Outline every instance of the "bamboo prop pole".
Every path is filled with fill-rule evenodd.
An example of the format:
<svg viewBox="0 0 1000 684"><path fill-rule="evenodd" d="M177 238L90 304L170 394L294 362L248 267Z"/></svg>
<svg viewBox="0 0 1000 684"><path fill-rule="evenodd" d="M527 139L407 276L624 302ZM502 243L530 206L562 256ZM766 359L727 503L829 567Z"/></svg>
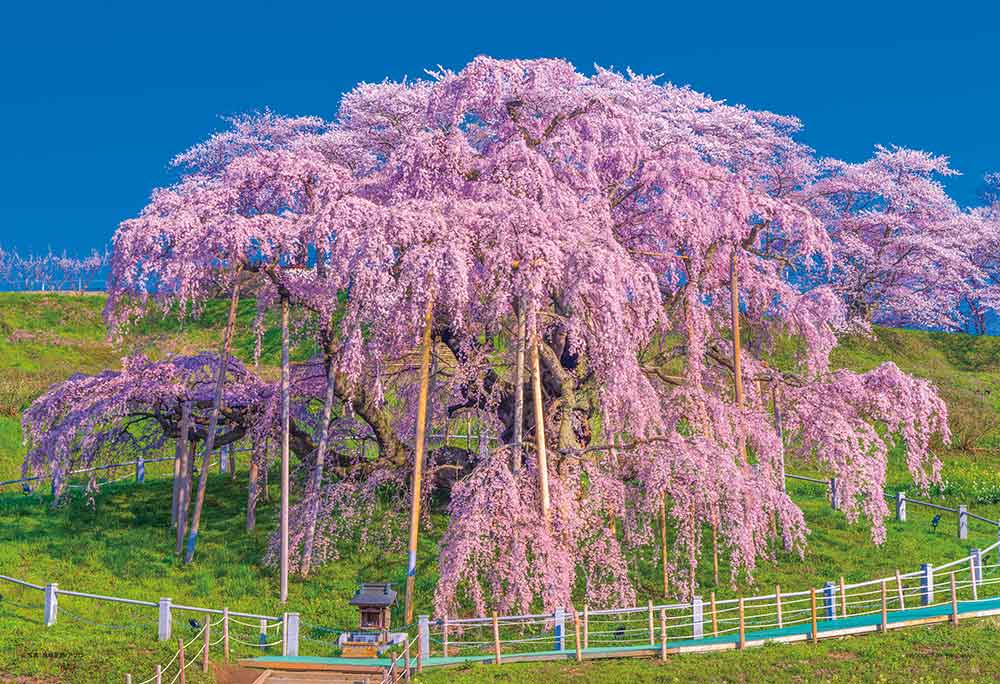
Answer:
<svg viewBox="0 0 1000 684"><path fill-rule="evenodd" d="M205 614L205 624L203 632L202 665L202 672L206 674L209 670L209 655L211 627L211 614Z"/></svg>
<svg viewBox="0 0 1000 684"><path fill-rule="evenodd" d="M811 625L811 637L812 643L818 643L817 609L815 588L810 588L810 595Z"/></svg>
<svg viewBox="0 0 1000 684"><path fill-rule="evenodd" d="M543 519L548 527L550 520L550 504L544 422L544 413L542 401L540 363L538 347L539 343L537 332L532 337L530 358L532 369L532 385L535 425L535 436L539 485Z"/></svg>
<svg viewBox="0 0 1000 684"><path fill-rule="evenodd" d="M178 657L180 680L180 684L186 684L185 679L186 679L185 670L185 661L184 644L183 639L179 639L178 642L179 646Z"/></svg>
<svg viewBox="0 0 1000 684"><path fill-rule="evenodd" d="M585 603L583 613L583 648L589 648L589 605Z"/></svg>
<svg viewBox="0 0 1000 684"><path fill-rule="evenodd" d="M662 661L667 661L667 632L666 609L661 607L660 612L660 657Z"/></svg>
<svg viewBox="0 0 1000 684"><path fill-rule="evenodd" d="M712 536L713 558L713 584L718 586L719 582L719 565L718 542L718 530L717 523L714 519L711 526Z"/></svg>
<svg viewBox="0 0 1000 684"><path fill-rule="evenodd" d="M289 303L287 297L282 297L281 316L282 338L281 361L281 424L282 428L281 453L280 546L280 602L287 602L289 565L289 495L290 443L290 386L289 351Z"/></svg>
<svg viewBox="0 0 1000 684"><path fill-rule="evenodd" d="M739 292L737 271L738 263L737 246L734 242L730 263L731 312L732 324L733 368L736 406L742 410L744 404L744 390L742 373L739 304ZM745 462L747 456L745 439L741 437L739 441L740 452Z"/></svg>
<svg viewBox="0 0 1000 684"><path fill-rule="evenodd" d="M404 677L406 682L411 682L411 666L410 643L406 641L404 648Z"/></svg>
<svg viewBox="0 0 1000 684"><path fill-rule="evenodd" d="M717 637L719 633L718 630L718 622L715 591L712 591L710 597L710 606L713 636Z"/></svg>
<svg viewBox="0 0 1000 684"><path fill-rule="evenodd" d="M745 605L744 598L740 596L738 604L738 641L737 645L740 650L745 649Z"/></svg>
<svg viewBox="0 0 1000 684"><path fill-rule="evenodd" d="M132 679L131 675L132 674L126 673L125 678L125 684L132 684Z"/></svg>
<svg viewBox="0 0 1000 684"><path fill-rule="evenodd" d="M884 633L888 630L888 616L887 585L884 579L880 582L881 588L881 620L880 631Z"/></svg>
<svg viewBox="0 0 1000 684"><path fill-rule="evenodd" d="M449 625L447 616L444 616L442 624L442 655L446 658L448 657L449 643Z"/></svg>
<svg viewBox="0 0 1000 684"><path fill-rule="evenodd" d="M222 624L223 628L223 648L224 662L228 665L230 658L229 620L229 611L227 607L223 607L223 620Z"/></svg>
<svg viewBox="0 0 1000 684"><path fill-rule="evenodd" d="M574 621L574 634L575 658L577 662L582 662L581 628L580 626L581 620L579 611L573 610Z"/></svg>
<svg viewBox="0 0 1000 684"><path fill-rule="evenodd" d="M183 434L176 439L173 477L172 496L171 525L176 525L178 516L180 485L180 478L182 470L182 461L185 439Z"/></svg>
<svg viewBox="0 0 1000 684"><path fill-rule="evenodd" d="M841 615L843 618L847 618L847 603L846 592L845 579L842 575L839 580L840 595L841 601Z"/></svg>
<svg viewBox="0 0 1000 684"><path fill-rule="evenodd" d="M500 665L502 660L501 655L501 649L499 631L497 611L493 611L492 616L492 624L494 647L494 663Z"/></svg>
<svg viewBox="0 0 1000 684"><path fill-rule="evenodd" d="M668 557L667 540L665 494L660 497L659 510L661 534L661 557L663 593L664 597L668 596L669 588L668 563Z"/></svg>
<svg viewBox="0 0 1000 684"><path fill-rule="evenodd" d="M191 444L188 438L191 419L191 402L183 402L182 407L182 413L180 427L180 434L178 438L178 447L180 451L180 481L178 485L177 500L177 528L175 552L179 555L183 552L184 540L187 530L187 520L189 505L191 470L190 463L193 456Z"/></svg>
<svg viewBox="0 0 1000 684"><path fill-rule="evenodd" d="M775 584L776 607L777 625L779 629L783 627L782 602L781 604L781 589L780 584Z"/></svg>
<svg viewBox="0 0 1000 684"><path fill-rule="evenodd" d="M420 514L422 473L423 463L425 457L428 396L430 383L431 342L433 307L433 302L429 301L426 309L423 335L417 415L414 464L412 477L410 523L405 606L405 622L409 625L413 620L416 561Z"/></svg>
<svg viewBox="0 0 1000 684"><path fill-rule="evenodd" d="M959 621L955 572L951 572L950 575L951 609L951 623L956 626L958 625Z"/></svg>
<svg viewBox="0 0 1000 684"><path fill-rule="evenodd" d="M417 673L422 673L423 669L423 660L421 650L422 649L418 648L416 658L417 663L416 668Z"/></svg>
<svg viewBox="0 0 1000 684"><path fill-rule="evenodd" d="M905 609L904 594L901 574L897 568L895 574L896 578L896 582L899 604L900 609Z"/></svg>
<svg viewBox="0 0 1000 684"><path fill-rule="evenodd" d="M325 460L329 442L329 429L335 398L336 372L333 354L332 333L331 338L327 345L326 355L326 385L320 425L320 437L314 465L306 491L310 512L303 542L301 568L301 574L304 578L309 575L311 568L320 501Z"/></svg>
<svg viewBox="0 0 1000 684"><path fill-rule="evenodd" d="M154 684L162 684L162 665L157 664L155 669L154 678Z"/></svg>
<svg viewBox="0 0 1000 684"><path fill-rule="evenodd" d="M223 397L224 384L236 321L240 292L240 269L237 269L233 286L224 337L216 375L212 407L205 439L201 471L185 556L183 564L189 564L193 559L203 510L212 453L214 449L216 433Z"/></svg>
<svg viewBox="0 0 1000 684"><path fill-rule="evenodd" d="M650 645L654 645L655 643L654 627L653 608L653 604L650 599L648 602L648 627L649 641Z"/></svg>
<svg viewBox="0 0 1000 684"><path fill-rule="evenodd" d="M521 309L520 301L516 304L517 326L517 337L515 359L514 390L513 459L513 468L515 475L522 466L524 398L524 374L526 323L524 313Z"/></svg>

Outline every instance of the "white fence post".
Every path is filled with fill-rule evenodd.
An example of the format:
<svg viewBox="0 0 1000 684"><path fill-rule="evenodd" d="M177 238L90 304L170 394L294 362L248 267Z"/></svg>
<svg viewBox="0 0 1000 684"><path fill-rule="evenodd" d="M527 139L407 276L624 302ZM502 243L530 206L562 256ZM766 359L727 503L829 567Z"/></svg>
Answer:
<svg viewBox="0 0 1000 684"><path fill-rule="evenodd" d="M978 548L974 548L969 552L973 559L974 575L973 580L977 586L982 580L982 556L981 552Z"/></svg>
<svg viewBox="0 0 1000 684"><path fill-rule="evenodd" d="M960 540L965 540L968 536L968 513L966 505L959 505L958 522L958 536Z"/></svg>
<svg viewBox="0 0 1000 684"><path fill-rule="evenodd" d="M830 581L825 583L823 591L824 601L824 605L827 619L835 619L836 615L836 590L834 582Z"/></svg>
<svg viewBox="0 0 1000 684"><path fill-rule="evenodd" d="M299 647L299 613L283 613L283 656L297 656Z"/></svg>
<svg viewBox="0 0 1000 684"><path fill-rule="evenodd" d="M158 639L160 642L170 640L172 631L171 598L160 598L159 603L158 634Z"/></svg>
<svg viewBox="0 0 1000 684"><path fill-rule="evenodd" d="M429 635L429 616L425 615L418 615L418 622L419 646L419 653L422 660L425 664L430 656Z"/></svg>
<svg viewBox="0 0 1000 684"><path fill-rule="evenodd" d="M557 607L554 613L554 648L556 651L560 651L564 650L565 640L565 611L563 608Z"/></svg>
<svg viewBox="0 0 1000 684"><path fill-rule="evenodd" d="M703 601L701 596L694 596L692 601L693 633L693 638L699 638L703 637L704 631L704 616Z"/></svg>
<svg viewBox="0 0 1000 684"><path fill-rule="evenodd" d="M45 586L44 593L44 623L46 627L52 626L56 623L58 610L58 583L50 583Z"/></svg>
<svg viewBox="0 0 1000 684"><path fill-rule="evenodd" d="M933 569L932 565L928 563L921 564L921 605L927 606L933 604L934 592L934 588Z"/></svg>
<svg viewBox="0 0 1000 684"><path fill-rule="evenodd" d="M833 510L839 510L840 506L839 495L839 487L838 478L834 477L829 480L830 498L831 506Z"/></svg>
<svg viewBox="0 0 1000 684"><path fill-rule="evenodd" d="M903 492L896 492L896 519L901 522L905 522L907 517L906 502L906 494Z"/></svg>

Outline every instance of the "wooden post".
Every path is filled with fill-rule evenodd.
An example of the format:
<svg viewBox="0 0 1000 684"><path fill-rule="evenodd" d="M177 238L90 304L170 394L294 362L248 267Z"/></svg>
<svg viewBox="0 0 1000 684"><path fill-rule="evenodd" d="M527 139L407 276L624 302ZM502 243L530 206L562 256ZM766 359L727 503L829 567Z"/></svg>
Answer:
<svg viewBox="0 0 1000 684"><path fill-rule="evenodd" d="M179 646L178 659L180 679L180 684L186 684L185 679L185 661L184 644L183 639L178 639Z"/></svg>
<svg viewBox="0 0 1000 684"><path fill-rule="evenodd" d="M811 638L813 643L818 643L817 609L816 596L816 592L815 588L811 588L810 591L811 617Z"/></svg>
<svg viewBox="0 0 1000 684"><path fill-rule="evenodd" d="M581 620L579 611L574 610L574 625L575 637L574 641L575 647L575 658L577 662L582 662L581 629L580 624Z"/></svg>
<svg viewBox="0 0 1000 684"><path fill-rule="evenodd" d="M223 612L223 640L224 662L228 664L230 657L229 625L229 609L224 607Z"/></svg>
<svg viewBox="0 0 1000 684"><path fill-rule="evenodd" d="M205 624L203 632L202 672L206 674L209 670L209 655L210 643L211 621L211 614L205 614Z"/></svg>
<svg viewBox="0 0 1000 684"><path fill-rule="evenodd" d="M663 592L664 598L668 596L669 587L667 541L665 501L666 494L663 494L660 499L659 507L661 534L661 556L662 574Z"/></svg>
<svg viewBox="0 0 1000 684"><path fill-rule="evenodd" d="M405 620L408 625L413 619L417 545L419 532L421 495L422 468L425 455L425 437L430 376L431 349L432 345L431 335L433 324L433 302L429 301L426 308L423 335L415 444L415 451L411 492L411 503L407 577L406 581Z"/></svg>
<svg viewBox="0 0 1000 684"><path fill-rule="evenodd" d="M738 648L741 649L745 648L745 611L744 598L740 596L738 604Z"/></svg>
<svg viewBox="0 0 1000 684"><path fill-rule="evenodd" d="M530 358L532 367L532 386L535 426L535 435L538 476L543 519L547 527L550 521L550 504L544 422L544 412L542 399L538 333L534 332L532 339Z"/></svg>
<svg viewBox="0 0 1000 684"><path fill-rule="evenodd" d="M976 569L975 559L974 555L969 558L970 581L972 592L973 600L978 600Z"/></svg>
<svg viewBox="0 0 1000 684"><path fill-rule="evenodd" d="M179 477L177 497L177 513L176 546L175 551L178 555L183 552L185 535L187 530L187 520L191 487L191 462L194 456L192 442L188 439L191 419L191 402L183 402L181 406L182 413L177 447L179 451Z"/></svg>
<svg viewBox="0 0 1000 684"><path fill-rule="evenodd" d="M955 573L951 571L950 576L951 604L951 621L953 625L958 625L959 619Z"/></svg>
<svg viewBox="0 0 1000 684"><path fill-rule="evenodd" d="M404 677L406 682L411 682L411 667L410 644L409 642L405 642L403 655L405 660L404 667Z"/></svg>
<svg viewBox="0 0 1000 684"><path fill-rule="evenodd" d="M846 591L845 580L843 576L841 576L839 582L840 593L841 601L841 617L846 618L848 614L847 611L847 604Z"/></svg>
<svg viewBox="0 0 1000 684"><path fill-rule="evenodd" d="M448 652L449 627L447 615L445 615L443 619L442 634L442 649L443 657L448 658Z"/></svg>
<svg viewBox="0 0 1000 684"><path fill-rule="evenodd" d="M883 579L880 584L881 586L881 630L883 633L887 631L888 627L888 620L887 615L888 611L887 600L887 590L886 581Z"/></svg>
<svg viewBox="0 0 1000 684"><path fill-rule="evenodd" d="M650 645L654 645L655 643L654 627L653 610L653 604L650 599L648 602L648 623L649 641Z"/></svg>
<svg viewBox="0 0 1000 684"><path fill-rule="evenodd" d="M904 593L901 574L897 568L895 572L896 577L896 581L899 604L899 609L905 609Z"/></svg>
<svg viewBox="0 0 1000 684"><path fill-rule="evenodd" d="M583 613L583 648L589 648L589 605L585 603Z"/></svg>
<svg viewBox="0 0 1000 684"><path fill-rule="evenodd" d="M492 623L494 646L494 660L495 664L501 664L501 649L499 631L497 611L493 611L492 616ZM574 613L576 615L575 610Z"/></svg>
<svg viewBox="0 0 1000 684"><path fill-rule="evenodd" d="M281 476L280 522L279 526L280 538L280 602L287 602L289 567L289 512L290 426L290 373L288 357L289 353L289 306L288 297L282 296L281 303L282 348L281 353L281 467Z"/></svg>
<svg viewBox="0 0 1000 684"><path fill-rule="evenodd" d="M711 610L711 614L713 634L714 637L717 637L719 633L718 630L718 625L716 603L716 596L714 590L710 596Z"/></svg>
<svg viewBox="0 0 1000 684"><path fill-rule="evenodd" d="M781 599L781 589L780 584L776 584L775 587L776 607L777 623L778 629L783 628L783 619Z"/></svg>
<svg viewBox="0 0 1000 684"><path fill-rule="evenodd" d="M666 608L660 608L660 640L661 644L660 649L660 656L662 661L666 661L667 657L667 633L666 612Z"/></svg>
<svg viewBox="0 0 1000 684"><path fill-rule="evenodd" d="M125 676L125 684L132 684L132 679L131 674L127 673Z"/></svg>
<svg viewBox="0 0 1000 684"><path fill-rule="evenodd" d="M162 684L162 669L161 665L157 664L155 669L154 680L154 684Z"/></svg>

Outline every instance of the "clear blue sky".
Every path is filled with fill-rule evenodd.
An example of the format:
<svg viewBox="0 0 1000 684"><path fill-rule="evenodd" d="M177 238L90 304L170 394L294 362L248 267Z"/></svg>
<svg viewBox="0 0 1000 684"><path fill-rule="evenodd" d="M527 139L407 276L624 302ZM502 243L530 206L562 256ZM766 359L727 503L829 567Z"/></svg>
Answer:
<svg viewBox="0 0 1000 684"><path fill-rule="evenodd" d="M658 2L645 9L635 3L605 2L593 9L581 3L554 10L546 0L481 4L407 3L411 10L374 2L341 4L169 2L100 3L8 3L0 27L0 122L6 138L0 148L0 244L39 251L51 247L79 251L106 243L119 221L140 211L153 187L171 182L168 159L220 127L220 116L270 107L280 113L334 116L340 95L358 81L418 76L436 64L458 69L477 53L501 57L564 57L587 72L594 63L658 74L728 101L799 116L806 126L802 139L822 154L861 161L877 143L912 146L951 156L953 165L965 174L947 184L961 204L972 203L983 172L1000 169L1000 59L1000 10L995 2L941 2L936 13L920 10L918 2L798 3Z"/></svg>

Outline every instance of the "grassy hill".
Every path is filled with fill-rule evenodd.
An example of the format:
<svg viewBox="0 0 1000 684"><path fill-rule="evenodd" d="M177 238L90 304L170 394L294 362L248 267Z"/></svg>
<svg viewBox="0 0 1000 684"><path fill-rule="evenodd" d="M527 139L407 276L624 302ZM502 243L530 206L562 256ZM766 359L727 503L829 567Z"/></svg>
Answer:
<svg viewBox="0 0 1000 684"><path fill-rule="evenodd" d="M143 486L127 481L108 486L91 501L78 493L54 510L46 497L0 492L0 572L40 584L59 581L61 588L151 600L168 595L176 602L278 614L284 610L300 611L304 621L302 648L304 654L329 653L329 634L318 627L351 627L356 616L345 603L359 580L403 580L405 567L400 534L370 549L347 548L339 561L323 566L308 581L292 580L288 607L277 604L275 574L258 562L275 523L277 490L259 508L257 531L244 532L245 477L211 476L205 518L197 562L185 568L175 559L169 520L170 482L153 473ZM664 666L647 661L505 666L502 670L479 667L424 674L422 682L482 682L721 681L728 682L899 681L981 681L1000 678L1000 667L991 655L1000 631L989 621L954 628L938 627L808 646L770 647L739 654L679 657ZM0 294L0 480L18 476L22 455L19 421L21 409L50 384L77 372L91 372L116 365L123 354L136 350L155 355L215 347L224 306L213 305L202 319L184 322L167 317L147 322L122 345L108 342L100 316L103 299L93 296ZM1000 397L1000 339L880 329L876 339L848 339L835 354L836 364L863 370L890 358L905 370L936 381L949 405L959 448L938 451L945 463L944 484L933 492L940 500L968 504L978 514L1000 518L998 401ZM0 582L0 682L86 682L116 680L127 670L146 678L156 660L166 661L169 648L155 643L155 611L114 606L69 597L61 600L59 624L48 629L41 625L41 595ZM913 507L908 523L889 522L887 544L873 548L864 525L850 525L841 514L831 511L821 488L795 483L790 490L805 512L812 532L805 558L780 553L757 572L755 587L802 588L845 576L850 581L959 557L969 549L955 538L953 517L932 530L929 513ZM416 612L429 612L438 542L446 521L438 511L421 543ZM252 303L242 306L235 352L249 362L253 350ZM640 598L658 598L656 563L640 564ZM752 588L748 581L713 588L708 568L698 576L704 592L716 590L721 597ZM995 540L997 532L973 522L969 545L985 546ZM264 373L272 372L278 339L272 331L265 339ZM892 454L891 487L907 486L900 453ZM301 344L295 355L308 355L309 347Z"/></svg>

